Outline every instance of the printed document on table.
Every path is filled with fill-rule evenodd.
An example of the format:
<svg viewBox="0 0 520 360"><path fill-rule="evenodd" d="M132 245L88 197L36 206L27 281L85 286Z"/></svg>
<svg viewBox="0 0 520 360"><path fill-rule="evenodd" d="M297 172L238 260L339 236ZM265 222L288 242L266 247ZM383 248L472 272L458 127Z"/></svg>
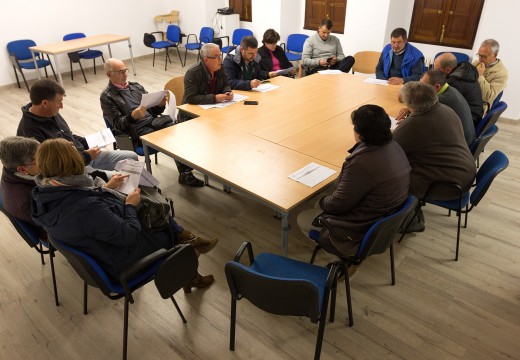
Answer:
<svg viewBox="0 0 520 360"><path fill-rule="evenodd" d="M387 86L388 84L388 80L379 79L373 78L368 78L363 82L372 83L370 84L375 84Z"/></svg>
<svg viewBox="0 0 520 360"><path fill-rule="evenodd" d="M329 69L325 70L321 70L317 72L321 74L324 75L331 75L344 74L341 70Z"/></svg>
<svg viewBox="0 0 520 360"><path fill-rule="evenodd" d="M148 172L146 168L143 168L141 174L139 182L139 185L144 186L152 187L157 186L160 184L159 180L155 177L149 172ZM123 160L120 160L117 164L116 162L115 171L121 171L121 170L126 163L127 159ZM134 161L132 160L130 159L130 161Z"/></svg>
<svg viewBox="0 0 520 360"><path fill-rule="evenodd" d="M291 68L277 70L276 73L279 75L286 75L290 73L292 71L296 69L293 67L289 67Z"/></svg>
<svg viewBox="0 0 520 360"><path fill-rule="evenodd" d="M227 106L232 105L245 100L248 99L248 96L243 95L235 93L234 92L233 100L224 102L223 103L209 104L205 104L197 105L200 107L204 109L217 108L223 108Z"/></svg>
<svg viewBox="0 0 520 360"><path fill-rule="evenodd" d="M145 107L148 108L153 107L159 105L164 98L166 94L166 91L161 91L157 92L144 94L143 93L140 105Z"/></svg>
<svg viewBox="0 0 520 360"><path fill-rule="evenodd" d="M140 182L141 174L143 170L145 163L129 159L126 159L119 171L123 175L130 175L124 181L116 190L120 192L125 194L129 194L137 188Z"/></svg>
<svg viewBox="0 0 520 360"><path fill-rule="evenodd" d="M275 89L279 88L281 86L274 85L270 83L264 83L255 88L253 88L252 91L262 92L263 93L268 92Z"/></svg>
<svg viewBox="0 0 520 360"><path fill-rule="evenodd" d="M311 163L289 175L288 177L292 179L310 187L313 187L337 172L337 171L320 165L315 163Z"/></svg>
<svg viewBox="0 0 520 360"><path fill-rule="evenodd" d="M116 142L112 132L109 128L106 128L94 134L87 135L85 138L90 149L91 148L97 146L101 148L113 143Z"/></svg>

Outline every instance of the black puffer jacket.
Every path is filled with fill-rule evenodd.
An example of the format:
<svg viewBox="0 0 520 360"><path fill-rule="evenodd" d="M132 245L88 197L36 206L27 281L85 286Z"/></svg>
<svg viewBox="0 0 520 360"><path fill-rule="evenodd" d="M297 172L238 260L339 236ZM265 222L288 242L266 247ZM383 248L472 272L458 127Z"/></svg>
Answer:
<svg viewBox="0 0 520 360"><path fill-rule="evenodd" d="M477 68L468 62L462 62L457 65L447 77L447 83L457 89L464 97L468 103L472 114L473 121L476 125L482 119L483 113L482 92L478 80L479 75Z"/></svg>

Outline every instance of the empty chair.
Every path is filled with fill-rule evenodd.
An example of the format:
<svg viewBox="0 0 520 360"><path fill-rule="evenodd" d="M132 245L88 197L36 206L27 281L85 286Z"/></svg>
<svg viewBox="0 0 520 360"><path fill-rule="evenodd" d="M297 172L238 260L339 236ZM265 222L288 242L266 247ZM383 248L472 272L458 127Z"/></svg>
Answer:
<svg viewBox="0 0 520 360"><path fill-rule="evenodd" d="M80 60L72 61L77 59L74 54L71 58L71 54L77 53L80 59L93 59L94 74L96 74L96 58L101 57L104 64L104 57L103 52L99 50L84 49L73 53L69 53L70 64L71 68L71 78L72 76L72 62L78 62L86 82L87 82ZM73 40L74 39L84 38L87 36L83 33L71 33L64 36L63 39L65 41Z"/></svg>
<svg viewBox="0 0 520 360"><path fill-rule="evenodd" d="M59 240L50 238L51 243L68 261L82 280L84 292L83 297L83 313L87 315L88 286L99 288L101 292L111 300L117 300L124 297L123 355L124 360L127 356L128 322L129 305L134 303L133 292L153 280L163 298L171 298L183 322L187 322L173 296L174 293L191 280L197 273L198 261L192 245L179 245L169 250L163 249L158 250L133 264L121 274L119 281L111 280L96 260L83 251L65 244Z"/></svg>
<svg viewBox="0 0 520 360"><path fill-rule="evenodd" d="M375 254L382 254L390 247L390 258L391 284L395 285L394 251L393 246L394 239L406 219L413 211L419 201L411 195L403 204L399 210L389 215L382 218L373 224L367 232L360 244L355 256L350 257L340 258L341 262L339 271L344 274L349 318L349 326L353 326L353 317L349 275L348 268L353 265L359 265L368 257ZM313 252L310 262L313 263L317 253L322 248L317 244ZM318 240L319 233L314 230L308 235L312 240ZM336 301L332 299L332 305Z"/></svg>
<svg viewBox="0 0 520 360"><path fill-rule="evenodd" d="M246 299L259 308L267 312L278 315L306 316L314 323L319 323L319 328L316 343L314 360L320 358L329 300L331 296L330 322L334 321L336 283L337 283L337 264L333 264L328 268L307 263L268 253L261 254L254 258L251 243L245 241L238 251L233 261L229 261L225 266L225 272L231 295L230 351L234 351L235 343L236 310L237 300ZM239 260L246 248L248 250L249 260L249 266L242 265Z"/></svg>
<svg viewBox="0 0 520 360"><path fill-rule="evenodd" d="M507 103L500 101L494 108L489 110L475 128L475 133L477 138L486 132L492 125L497 123L498 120L502 114L507 108Z"/></svg>
<svg viewBox="0 0 520 360"><path fill-rule="evenodd" d="M485 147L492 137L498 132L498 127L494 124L489 127L487 131L477 138L475 140L471 145L470 143L470 150L478 166L479 162L479 157L482 152L483 152Z"/></svg>
<svg viewBox="0 0 520 360"><path fill-rule="evenodd" d="M185 55L184 64L186 64L186 58L188 50L198 50L197 62L200 58L200 49L204 43L209 43L213 42L214 32L213 28L209 27L202 27L198 39L196 34L189 34L187 37L185 47ZM190 36L195 36L195 42L190 42Z"/></svg>
<svg viewBox="0 0 520 360"><path fill-rule="evenodd" d="M469 62L469 57L467 54L459 52L451 52L456 58L457 59L457 63L464 62ZM439 56L446 52L440 52L435 55L434 60Z"/></svg>
<svg viewBox="0 0 520 360"><path fill-rule="evenodd" d="M286 48L286 55L289 61L300 61L302 57L303 48L305 41L308 37L308 35L302 34L290 34L287 39Z"/></svg>
<svg viewBox="0 0 520 360"><path fill-rule="evenodd" d="M183 76L179 76L171 79L165 84L164 89L164 90L168 90L172 92L175 96L176 102L175 106L179 106L182 104L182 100L184 93L184 74ZM168 97L168 101L170 100ZM169 93L168 96L169 98Z"/></svg>
<svg viewBox="0 0 520 360"><path fill-rule="evenodd" d="M31 52L29 48L37 45L33 40L26 39L20 40L12 41L7 44L7 48L19 88L21 88L17 72L17 69L22 76L27 89L29 92L29 87L22 69L33 70L43 68L45 72L46 77L48 77L46 66L50 66L56 80L58 81L52 64L47 54L47 61L39 53L35 52L34 54L36 58L36 67Z"/></svg>
<svg viewBox="0 0 520 360"><path fill-rule="evenodd" d="M228 45L222 48L221 50L224 55L228 54L231 51L236 47L239 46L241 41L243 37L248 36L252 36L253 34L251 30L242 28L238 28L233 31L233 33L231 43L230 45L229 42L229 38L227 39L228 41Z"/></svg>
<svg viewBox="0 0 520 360"><path fill-rule="evenodd" d="M163 33L159 31L158 32L146 33L144 35L143 41L145 46L149 47L154 49L153 60L153 67L155 63L155 56L156 50L164 49L166 53L165 58L165 72L167 69L167 63L171 61L168 48L172 47L176 47L182 67L183 65L181 57L178 47L181 41L181 35L180 28L175 25L168 25L166 35L166 40L157 40L154 34L161 34L162 38Z"/></svg>
<svg viewBox="0 0 520 360"><path fill-rule="evenodd" d="M362 51L354 54L355 63L352 68L352 73L358 72L366 74L374 74L381 54L380 52L372 51Z"/></svg>

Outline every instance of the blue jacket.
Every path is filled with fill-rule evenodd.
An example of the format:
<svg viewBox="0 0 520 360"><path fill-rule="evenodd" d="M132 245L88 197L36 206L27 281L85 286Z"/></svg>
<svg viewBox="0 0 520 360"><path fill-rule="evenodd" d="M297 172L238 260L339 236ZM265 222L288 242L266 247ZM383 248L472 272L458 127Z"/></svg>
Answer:
<svg viewBox="0 0 520 360"><path fill-rule="evenodd" d="M136 209L131 205L125 205L124 201L108 191L99 189L70 187L42 187L36 186L32 194L32 217L35 223L43 227L53 238L73 247L83 251L95 258L108 275L114 279L118 279L121 270L138 260L161 248L170 248L172 243L168 234L159 232L153 233L142 230L137 215Z"/></svg>
<svg viewBox="0 0 520 360"><path fill-rule="evenodd" d="M403 79L412 75L412 68L414 64L418 61L424 62L424 56L421 51L409 43L406 43L403 61L401 69ZM382 52L383 68L383 72L386 78L389 79L389 73L394 53L391 44L387 44L384 48Z"/></svg>

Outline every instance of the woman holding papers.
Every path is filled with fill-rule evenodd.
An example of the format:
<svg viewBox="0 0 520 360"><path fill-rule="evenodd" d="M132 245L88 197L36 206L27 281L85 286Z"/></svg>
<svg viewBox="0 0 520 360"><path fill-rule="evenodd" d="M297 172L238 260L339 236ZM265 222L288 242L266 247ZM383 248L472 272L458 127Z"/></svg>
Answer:
<svg viewBox="0 0 520 360"><path fill-rule="evenodd" d="M160 232L150 232L142 228L137 216L136 208L140 201L140 189L136 189L126 196L114 190L124 181L124 176L116 175L101 188L96 186L92 178L84 173L84 164L81 156L69 142L63 139L54 139L43 142L36 153L36 163L40 173L35 179L37 186L33 191L32 217L35 223L43 227L55 239L82 250L96 259L111 278L118 279L122 269L161 248L172 248L173 242L168 231ZM213 281L213 275L203 276L198 275L184 287L184 292L191 292L192 287L208 287ZM175 238L179 238L183 230L171 217L170 222ZM218 242L214 240L212 246Z"/></svg>
<svg viewBox="0 0 520 360"><path fill-rule="evenodd" d="M408 197L410 166L403 150L392 138L390 119L382 107L374 105L364 105L353 112L351 117L354 128L354 136L356 143L343 164L341 172L336 181L333 193L324 197L320 200L317 208L302 212L297 219L299 227L307 237L312 230L319 232L319 243L324 250L341 257L345 257L355 255L362 239L372 224L382 217L398 209Z"/></svg>
<svg viewBox="0 0 520 360"><path fill-rule="evenodd" d="M283 49L277 44L280 40L280 36L274 29L269 29L264 32L262 43L264 45L258 49L258 53L261 57L260 64L261 70L269 73L270 78L280 75L293 76L297 73L292 63L288 59ZM287 69L287 72L282 70Z"/></svg>

